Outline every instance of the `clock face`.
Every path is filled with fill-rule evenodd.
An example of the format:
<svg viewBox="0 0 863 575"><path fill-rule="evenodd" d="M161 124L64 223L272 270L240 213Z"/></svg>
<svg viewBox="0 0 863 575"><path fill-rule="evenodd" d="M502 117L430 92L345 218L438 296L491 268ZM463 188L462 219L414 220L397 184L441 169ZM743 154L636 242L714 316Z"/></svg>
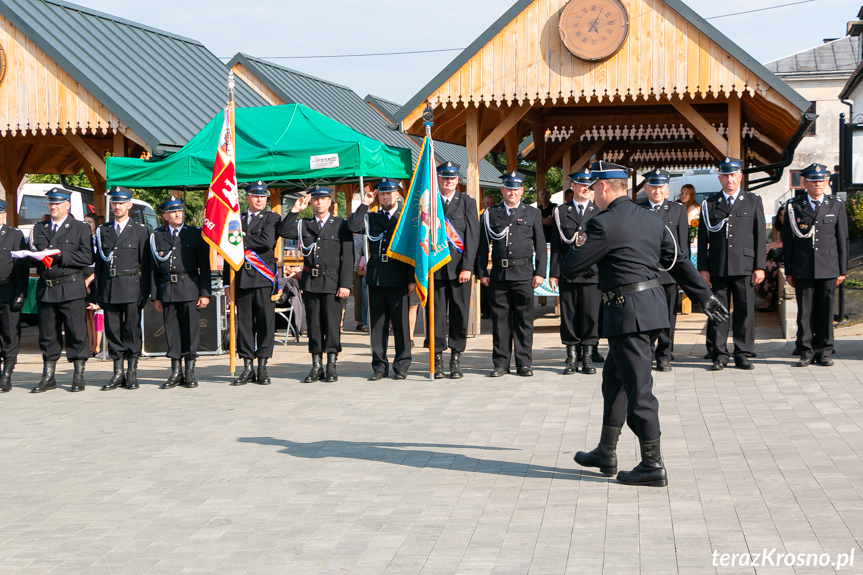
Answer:
<svg viewBox="0 0 863 575"><path fill-rule="evenodd" d="M559 22L559 29L562 41L568 50L575 56L583 60L594 61L602 60L611 56L624 44L628 31L628 15L624 6L619 0L571 0L562 10Z"/></svg>
<svg viewBox="0 0 863 575"><path fill-rule="evenodd" d="M5 52L3 49L2 45L0 45L0 84L1 86L5 78L7 65L6 56Z"/></svg>

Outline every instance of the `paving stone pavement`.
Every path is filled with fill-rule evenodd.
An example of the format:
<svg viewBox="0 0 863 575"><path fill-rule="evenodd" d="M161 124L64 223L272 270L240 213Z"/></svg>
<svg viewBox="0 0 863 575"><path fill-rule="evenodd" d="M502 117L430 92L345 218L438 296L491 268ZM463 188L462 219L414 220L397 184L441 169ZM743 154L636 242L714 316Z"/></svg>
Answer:
<svg viewBox="0 0 863 575"><path fill-rule="evenodd" d="M595 446L601 425L601 376L560 375L563 357L552 319L547 317L534 342L536 377L488 379L490 335L469 339L465 379L429 381L421 372L429 354L417 348L409 380L368 382L367 335L346 332L338 383L299 384L309 368L304 342L276 347L271 386L230 387L224 357L199 359L199 389L157 389L167 372L166 359L143 359L141 390L100 392L97 387L109 378L110 362L88 362L88 390L68 394L72 366L59 365L62 389L35 396L26 392L39 379L40 359L36 353L22 356L13 391L0 397L0 573L142 574L173 573L324 574L546 574L863 573L863 384L863 335L849 327L838 336L836 367L795 369L790 344L775 338L775 326L760 327L756 370L711 372L703 355L703 315L681 317L674 372L655 374L669 482L668 488L632 488L579 467L571 460L575 451ZM725 553L758 553L775 548L778 553L855 554L853 567L806 566L724 567L715 563ZM619 448L620 466L627 469L638 462L637 440L625 429Z"/></svg>

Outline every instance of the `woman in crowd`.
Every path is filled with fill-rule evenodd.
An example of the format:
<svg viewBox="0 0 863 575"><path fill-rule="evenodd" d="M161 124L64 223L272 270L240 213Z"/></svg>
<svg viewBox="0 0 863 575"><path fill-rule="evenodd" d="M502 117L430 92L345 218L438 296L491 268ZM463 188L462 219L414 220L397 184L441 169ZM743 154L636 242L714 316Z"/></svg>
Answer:
<svg viewBox="0 0 863 575"><path fill-rule="evenodd" d="M687 211L687 221L691 222L691 221L700 217L700 208L696 201L696 192L694 186L690 184L686 184L681 187L680 194L680 203L683 204Z"/></svg>
<svg viewBox="0 0 863 575"><path fill-rule="evenodd" d="M778 299L778 269L783 265L782 246L782 232L785 210L785 206L781 205L773 219L770 242L766 245L767 257L764 282L754 287L756 295L764 299L764 304L756 309L760 312L769 312L775 310Z"/></svg>
<svg viewBox="0 0 863 575"><path fill-rule="evenodd" d="M100 357L102 327L101 322L102 318L101 313L97 314L100 309L96 301L96 287L93 283L95 276L95 264L85 268L83 272L87 294L86 320L90 350L93 356ZM90 226L92 247L94 252L94 258L97 257L95 236L97 225L97 215L94 213L89 213L84 216L84 222Z"/></svg>

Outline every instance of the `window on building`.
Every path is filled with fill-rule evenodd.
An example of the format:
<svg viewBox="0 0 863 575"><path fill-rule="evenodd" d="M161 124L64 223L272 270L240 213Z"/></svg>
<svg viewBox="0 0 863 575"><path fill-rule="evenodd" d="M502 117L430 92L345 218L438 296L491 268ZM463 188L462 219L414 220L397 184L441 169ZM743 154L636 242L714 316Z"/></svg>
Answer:
<svg viewBox="0 0 863 575"><path fill-rule="evenodd" d="M816 135L816 130L817 118L816 121L812 123L807 131L804 135L805 137L814 136ZM816 114L816 102L812 101L808 109L807 108L807 113Z"/></svg>
<svg viewBox="0 0 863 575"><path fill-rule="evenodd" d="M803 188L802 184L801 171L799 170L789 170L789 189L796 190L802 190Z"/></svg>

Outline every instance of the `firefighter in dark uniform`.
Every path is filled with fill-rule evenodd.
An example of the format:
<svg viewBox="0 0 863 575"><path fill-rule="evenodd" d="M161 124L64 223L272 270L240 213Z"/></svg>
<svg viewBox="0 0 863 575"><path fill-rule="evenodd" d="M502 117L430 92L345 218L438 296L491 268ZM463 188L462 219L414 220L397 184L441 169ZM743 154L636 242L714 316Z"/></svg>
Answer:
<svg viewBox="0 0 863 575"><path fill-rule="evenodd" d="M278 291L277 266L274 249L278 240L279 214L269 211L265 211L270 195L266 184L260 180L247 187L245 193L249 211L242 214L243 246L254 254L248 254L242 266L235 276L235 302L238 320L237 335L237 353L244 363L243 371L231 384L235 386L244 385L251 381L264 385L270 384L271 380L267 372L267 362L273 353L275 328L275 303L271 296ZM275 284L256 268L262 264L275 275ZM252 363L257 356L257 373Z"/></svg>
<svg viewBox="0 0 863 575"><path fill-rule="evenodd" d="M137 364L142 348L141 312L149 295L151 276L151 257L149 253L149 232L143 224L131 221L129 211L132 205L132 193L124 188L116 187L108 194L115 219L98 227L96 233L95 277L97 302L104 311L105 329L109 355L113 361L113 375L110 381L103 386L102 390L112 390L121 386L127 389L138 389ZM124 374L124 361L128 363Z"/></svg>
<svg viewBox="0 0 863 575"><path fill-rule="evenodd" d="M596 202L602 211L590 221L561 264L562 277L576 277L596 264L604 302L603 333L608 338L610 350L602 373L603 423L600 443L594 451L577 453L574 460L582 466L597 467L607 476L617 473L616 447L623 425L627 423L639 439L642 461L631 471L618 473L617 480L625 484L659 486L667 485L666 472L661 458L658 402L653 393L651 341L657 331L668 327L666 300L661 286L660 269L667 268L691 298L702 303L706 313L720 319L727 313L688 260L678 251L676 261L673 239L661 220L633 203L627 194L628 168L607 162L595 162L591 165Z"/></svg>
<svg viewBox="0 0 863 575"><path fill-rule="evenodd" d="M563 373L567 375L576 373L580 365L583 374L596 374L592 357L598 343L598 328L601 300L597 270L593 267L577 277L569 278L560 276L560 262L571 246L585 230L589 220L600 212L598 207L589 199L592 193L589 186L593 183L589 168L569 175L574 196L573 201L557 207L553 216L551 244L550 286L559 289L560 305L560 337L567 350L567 358Z"/></svg>
<svg viewBox="0 0 863 575"><path fill-rule="evenodd" d="M435 379L444 378L443 351L447 346L451 349L450 368L450 379L458 379L464 377L460 365L460 358L466 347L467 330L470 313L471 277L475 263L478 241L478 219L475 199L458 191L460 165L448 161L437 167L439 198L443 205L444 215L447 221L457 233L459 239L449 241L450 261L434 273L434 319ZM447 328L447 316L450 322Z"/></svg>
<svg viewBox="0 0 863 575"><path fill-rule="evenodd" d="M648 198L639 205L658 214L672 235L678 249L685 258L689 258L689 226L686 209L682 204L668 201L669 191L668 187L669 173L665 170L655 169L644 174L645 181L644 188ZM662 271L660 278L665 295L668 311L669 327L660 331L655 342L654 355L657 371L670 372L671 366L676 316L675 312L679 297L676 280L666 271Z"/></svg>
<svg viewBox="0 0 863 575"><path fill-rule="evenodd" d="M763 281L766 264L766 231L762 201L759 196L742 190L742 161L734 158L726 158L717 164L722 191L707 198L702 205L698 236L698 269L722 304L727 307L733 300L733 317L732 322L735 364L739 369L750 370L755 368L748 358L754 354L754 327L755 303L754 286ZM729 358L727 343L728 323L707 322L707 347L713 354L712 371L724 370Z"/></svg>
<svg viewBox="0 0 863 575"><path fill-rule="evenodd" d="M366 280L369 292L370 328L372 347L372 362L373 374L369 377L369 381L377 381L388 375L389 365L387 354L389 326L391 321L394 335L395 358L393 362L394 380L405 380L411 361L411 352L408 314L410 305L409 298L415 289L414 268L410 265L387 256L387 251L402 210L397 203L398 183L383 178L378 184L376 190L365 193L360 206L351 216L348 222L352 232L365 234L367 242ZM380 208L375 214L367 211L377 196Z"/></svg>
<svg viewBox="0 0 863 575"><path fill-rule="evenodd" d="M6 225L7 214L5 201L0 201L0 360L2 360L2 374L0 374L0 393L11 391L11 379L17 360L21 329L20 313L24 303L28 287L29 258L11 258L11 252L28 249L21 230Z"/></svg>
<svg viewBox="0 0 863 575"><path fill-rule="evenodd" d="M826 166L819 164L813 164L800 171L806 193L787 202L783 230L783 248L785 263L786 279L795 289L798 307L797 316L797 344L801 352L797 367L808 367L812 362L824 366L832 366L834 301L836 287L844 281L847 272L849 248L848 226L845 205L838 198L825 195L827 179Z"/></svg>
<svg viewBox="0 0 863 575"><path fill-rule="evenodd" d="M49 207L50 219L35 224L31 230L29 242L31 251L60 250L59 254L53 255L49 268L42 262L37 264L38 279L36 290L39 330L39 342L43 357L43 373L40 382L31 390L34 394L56 388L55 372L64 339L67 359L74 364L74 374L70 391L76 392L85 390L84 372L85 364L90 355L85 318L85 300L87 293L82 270L93 263L90 228L86 223L77 221L69 214L70 198L69 192L62 188L53 188L46 194Z"/></svg>
<svg viewBox="0 0 863 575"><path fill-rule="evenodd" d="M332 190L316 186L297 200L289 213L282 222L281 237L297 240L304 259L300 286L302 290L309 335L309 351L312 356L312 368L304 381L309 384L325 377L326 382L338 381L336 365L338 354L341 350L340 336L342 300L349 297L352 284L353 266L353 238L346 220L330 214ZM311 203L314 217L298 219L296 214ZM322 353L327 353L326 372L322 365Z"/></svg>
<svg viewBox="0 0 863 575"><path fill-rule="evenodd" d="M541 212L520 202L523 192L523 176L517 172L503 174L501 191L504 199L501 204L485 210L481 224L484 228L479 241L476 270L477 276L489 289L493 330L493 369L489 376L498 377L510 372L510 359L514 346L517 374L527 377L531 376L534 308L534 289L542 283L546 273L547 255ZM492 249L492 269L487 269L490 245Z"/></svg>
<svg viewBox="0 0 863 575"><path fill-rule="evenodd" d="M199 311L208 305L211 292L211 271L209 257L210 247L202 237L200 228L184 224L184 204L179 198L171 197L160 206L168 224L154 231L150 239L151 252L153 256L150 293L156 311L163 314L168 352L167 356L171 359L171 374L160 388L169 389L179 385L189 388L197 388L198 382L195 373L195 364L200 340ZM183 375L181 358L185 359L186 370Z"/></svg>

